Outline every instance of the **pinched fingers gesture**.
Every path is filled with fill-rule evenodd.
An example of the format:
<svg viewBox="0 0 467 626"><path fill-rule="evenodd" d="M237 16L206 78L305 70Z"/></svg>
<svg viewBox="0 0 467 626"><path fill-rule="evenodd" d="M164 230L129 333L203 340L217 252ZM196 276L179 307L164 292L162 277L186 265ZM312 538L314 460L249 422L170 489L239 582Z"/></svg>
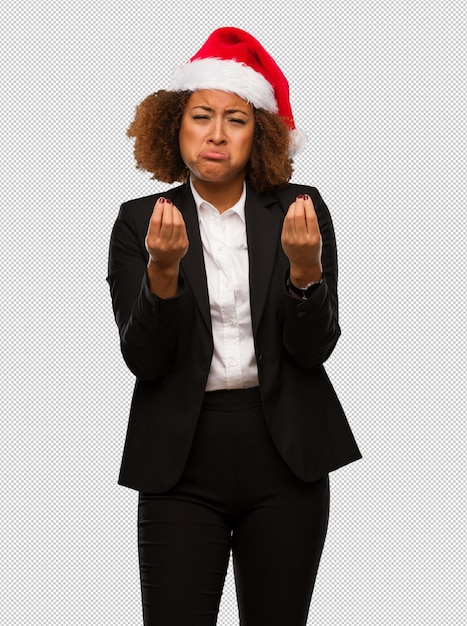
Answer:
<svg viewBox="0 0 467 626"><path fill-rule="evenodd" d="M291 280L294 273L298 278L311 280L320 279L322 270L321 262L322 240L317 217L311 198L307 195L299 195L289 208L284 220L281 240L284 251L290 262L291 274Z"/></svg>
<svg viewBox="0 0 467 626"><path fill-rule="evenodd" d="M159 198L155 205L150 221L145 241L146 248L149 254L150 260L162 269L178 268L180 261L185 255L188 249L189 244L184 220L182 215L175 205L169 199Z"/></svg>

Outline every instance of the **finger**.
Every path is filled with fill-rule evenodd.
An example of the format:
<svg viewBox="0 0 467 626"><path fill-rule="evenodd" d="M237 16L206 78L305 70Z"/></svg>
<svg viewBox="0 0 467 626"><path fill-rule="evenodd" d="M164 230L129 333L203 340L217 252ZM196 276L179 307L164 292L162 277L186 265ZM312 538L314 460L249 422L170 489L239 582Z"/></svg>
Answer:
<svg viewBox="0 0 467 626"><path fill-rule="evenodd" d="M303 195L299 195L296 199L295 205L294 220L294 230L296 235L303 234L306 230L306 217L304 197Z"/></svg>
<svg viewBox="0 0 467 626"><path fill-rule="evenodd" d="M305 214L307 226L308 233L312 235L319 233L319 227L317 215L314 206L312 199L307 195L304 198L304 202Z"/></svg>
<svg viewBox="0 0 467 626"><path fill-rule="evenodd" d="M173 237L174 223L174 206L170 200L166 198L163 204L163 209L161 221L161 228L160 232L161 236L169 240Z"/></svg>
<svg viewBox="0 0 467 626"><path fill-rule="evenodd" d="M165 199L160 197L155 203L149 222L148 228L145 240L145 245L148 252L153 249L159 237L160 230L162 219L163 210Z"/></svg>
<svg viewBox="0 0 467 626"><path fill-rule="evenodd" d="M303 202L305 217L306 226L308 231L314 229L315 225L316 216L313 203L311 199L308 195L305 195Z"/></svg>
<svg viewBox="0 0 467 626"><path fill-rule="evenodd" d="M159 198L156 202L154 206L152 214L149 222L147 234L146 238L146 242L151 246L159 236L162 218L164 203L164 198Z"/></svg>
<svg viewBox="0 0 467 626"><path fill-rule="evenodd" d="M288 241L290 238L294 230L294 226L293 223L294 221L295 203L292 203L289 207L284 219L282 227L282 232L281 237L283 242Z"/></svg>
<svg viewBox="0 0 467 626"><path fill-rule="evenodd" d="M303 200L304 207L305 211L312 214L315 213L314 205L312 200L310 196L308 195L304 195Z"/></svg>
<svg viewBox="0 0 467 626"><path fill-rule="evenodd" d="M178 207L173 206L173 230L172 232L174 240L178 243L182 241L187 238L186 230L186 226L183 217L181 213L177 208Z"/></svg>
<svg viewBox="0 0 467 626"><path fill-rule="evenodd" d="M295 201L295 214L298 215L304 213L304 196L302 195L298 195Z"/></svg>
<svg viewBox="0 0 467 626"><path fill-rule="evenodd" d="M151 222L155 223L154 224L154 225L159 224L159 226L162 220L162 216L164 205L165 199L163 198L159 198L155 203L151 217Z"/></svg>

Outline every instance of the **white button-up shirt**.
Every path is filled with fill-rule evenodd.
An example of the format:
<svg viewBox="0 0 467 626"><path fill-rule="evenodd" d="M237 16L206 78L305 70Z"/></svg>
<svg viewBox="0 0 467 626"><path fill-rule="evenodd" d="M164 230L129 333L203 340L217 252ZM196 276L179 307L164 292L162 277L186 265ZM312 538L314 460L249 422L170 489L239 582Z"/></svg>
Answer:
<svg viewBox="0 0 467 626"><path fill-rule="evenodd" d="M245 210L246 190L245 186L238 202L222 214L211 204L203 200L190 181L191 188L197 208L207 279L214 346L214 351L207 383L206 391L225 389L237 389L253 387L259 384L252 329L249 284L249 262L246 233Z"/></svg>

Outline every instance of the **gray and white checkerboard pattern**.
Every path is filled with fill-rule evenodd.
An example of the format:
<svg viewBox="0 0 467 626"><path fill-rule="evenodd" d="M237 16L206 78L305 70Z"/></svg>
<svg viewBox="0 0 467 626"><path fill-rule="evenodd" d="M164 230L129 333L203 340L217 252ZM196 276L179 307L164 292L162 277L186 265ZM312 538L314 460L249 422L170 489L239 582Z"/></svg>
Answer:
<svg viewBox="0 0 467 626"><path fill-rule="evenodd" d="M330 527L308 621L323 626L459 626L467 621L465 509L466 387L465 291L466 261L466 10L462 2L296 1L265 7L241 0L230 6L197 5L183 0L168 6L153 2L116 2L20 4L9 1L1 10L2 157L0 226L2 363L1 396L2 549L0 623L12 626L98 625L135 626L142 623L136 545L136 494L116 485L133 381L122 361L105 278L109 234L121 202L164 188L134 168L131 144L124 135L137 103L151 92L166 85L174 65L187 61L216 26L233 25L246 29L262 41L289 78L296 123L310 134L309 149L297 158L293 181L317 185L331 210L338 240L342 337L327 366L365 458L333 474ZM229 569L218 622L222 626L238 624L233 577Z"/></svg>

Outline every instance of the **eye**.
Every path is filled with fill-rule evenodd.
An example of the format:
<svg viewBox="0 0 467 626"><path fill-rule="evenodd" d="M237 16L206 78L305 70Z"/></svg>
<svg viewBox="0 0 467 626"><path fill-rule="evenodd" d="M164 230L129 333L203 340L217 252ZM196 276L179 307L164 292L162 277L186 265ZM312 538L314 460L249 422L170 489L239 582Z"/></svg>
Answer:
<svg viewBox="0 0 467 626"><path fill-rule="evenodd" d="M246 121L240 118L231 118L228 120L236 124L245 125Z"/></svg>
<svg viewBox="0 0 467 626"><path fill-rule="evenodd" d="M194 120L208 120L209 118L209 116L208 115L204 115L198 114L200 115L193 115L192 118Z"/></svg>

